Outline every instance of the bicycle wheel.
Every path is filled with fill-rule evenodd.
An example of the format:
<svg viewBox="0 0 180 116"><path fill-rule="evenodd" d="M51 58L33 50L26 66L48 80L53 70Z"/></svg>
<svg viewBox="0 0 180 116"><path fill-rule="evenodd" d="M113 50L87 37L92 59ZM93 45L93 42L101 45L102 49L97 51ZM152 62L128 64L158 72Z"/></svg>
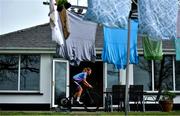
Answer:
<svg viewBox="0 0 180 116"><path fill-rule="evenodd" d="M83 96L82 94L81 101L84 103L84 107L86 111L97 111L99 109L101 102L100 97L97 93L93 92L87 92L89 93L86 92Z"/></svg>
<svg viewBox="0 0 180 116"><path fill-rule="evenodd" d="M69 101L68 98L64 97L66 98L61 98L60 101L60 105L64 107L67 107L69 105Z"/></svg>

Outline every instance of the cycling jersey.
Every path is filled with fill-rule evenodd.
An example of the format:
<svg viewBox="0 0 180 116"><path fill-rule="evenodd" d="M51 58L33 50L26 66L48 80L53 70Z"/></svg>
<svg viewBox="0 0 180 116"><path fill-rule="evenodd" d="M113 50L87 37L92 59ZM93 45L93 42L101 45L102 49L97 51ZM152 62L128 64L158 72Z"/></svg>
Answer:
<svg viewBox="0 0 180 116"><path fill-rule="evenodd" d="M87 72L83 72L79 73L74 76L73 77L74 80L78 82L80 82L86 78L87 76Z"/></svg>

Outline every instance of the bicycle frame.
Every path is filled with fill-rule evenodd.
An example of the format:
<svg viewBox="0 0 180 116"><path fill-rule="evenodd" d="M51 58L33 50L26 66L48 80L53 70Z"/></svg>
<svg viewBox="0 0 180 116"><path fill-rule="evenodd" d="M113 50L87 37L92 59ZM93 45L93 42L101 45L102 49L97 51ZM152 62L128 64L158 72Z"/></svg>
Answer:
<svg viewBox="0 0 180 116"><path fill-rule="evenodd" d="M68 98L63 98L61 99L62 103L62 107L63 106L69 109L70 111L71 109L71 107L84 107L86 111L97 111L99 108L99 104L100 98L98 94L92 91L88 91L90 90L86 88L82 94L81 97L82 102L83 100L83 104L73 104L75 103L74 100L72 105L71 102L71 98L73 97L69 96ZM92 106L93 105L95 106Z"/></svg>

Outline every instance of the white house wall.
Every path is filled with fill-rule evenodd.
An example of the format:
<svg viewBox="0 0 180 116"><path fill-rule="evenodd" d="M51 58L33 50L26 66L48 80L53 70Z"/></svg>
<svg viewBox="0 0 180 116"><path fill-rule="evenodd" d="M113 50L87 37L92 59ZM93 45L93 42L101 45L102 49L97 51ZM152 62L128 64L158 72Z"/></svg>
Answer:
<svg viewBox="0 0 180 116"><path fill-rule="evenodd" d="M40 93L42 93L42 95L32 95L28 94L30 95L16 94L18 93L14 94L5 95L0 95L0 103L5 103L5 104L9 103L11 104L16 103L21 104L25 103L34 104L50 104L51 102L51 78L52 74L51 76L52 66L52 57L50 55L46 54L42 54L41 56L40 75Z"/></svg>
<svg viewBox="0 0 180 116"><path fill-rule="evenodd" d="M126 68L125 70L121 69L120 72L120 84L125 85L126 83ZM133 66L131 63L129 66L129 85L133 85Z"/></svg>
<svg viewBox="0 0 180 116"><path fill-rule="evenodd" d="M174 103L176 104L180 104L180 96L176 96L176 98L174 98Z"/></svg>

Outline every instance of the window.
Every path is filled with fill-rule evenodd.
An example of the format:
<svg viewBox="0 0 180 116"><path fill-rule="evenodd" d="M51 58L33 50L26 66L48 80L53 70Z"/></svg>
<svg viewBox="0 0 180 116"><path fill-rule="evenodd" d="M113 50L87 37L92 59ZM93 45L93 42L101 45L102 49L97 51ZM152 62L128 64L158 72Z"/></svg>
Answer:
<svg viewBox="0 0 180 116"><path fill-rule="evenodd" d="M20 90L39 90L39 81L40 81L39 79L40 75L39 71L40 67L40 58L39 56L29 55L21 55L21 64L20 69L21 67L20 73L21 71L20 76Z"/></svg>
<svg viewBox="0 0 180 116"><path fill-rule="evenodd" d="M176 61L175 66L175 86L176 90L178 90L179 92L180 88L180 61Z"/></svg>
<svg viewBox="0 0 180 116"><path fill-rule="evenodd" d="M0 90L17 90L18 88L18 65L19 59L17 55L0 55Z"/></svg>
<svg viewBox="0 0 180 116"><path fill-rule="evenodd" d="M55 104L58 104L59 100L62 98L66 97L66 93L67 79L67 64L68 66L67 62L57 62L56 60L55 65Z"/></svg>
<svg viewBox="0 0 180 116"><path fill-rule="evenodd" d="M154 89L155 91L159 90L159 88L160 86L169 90L173 90L173 63L172 58L173 60L172 56L164 56L164 59L160 61L154 61Z"/></svg>
<svg viewBox="0 0 180 116"><path fill-rule="evenodd" d="M179 70L180 65L180 61L175 61L175 57L174 57L171 55L162 56L165 57L161 60L155 60L149 61L145 60L143 56L139 56L139 64L135 65L134 66L133 71L134 69L134 83L135 85L139 84L144 85L144 90L148 91L150 90L154 91L158 91L160 87L160 86L164 88L169 90L176 91L180 90L180 68ZM175 73L175 74L172 73L176 72ZM174 65L175 63L175 67Z"/></svg>
<svg viewBox="0 0 180 116"><path fill-rule="evenodd" d="M40 56L38 55L0 55L0 90L4 90L23 91L39 91L40 87L39 88L40 80Z"/></svg>
<svg viewBox="0 0 180 116"><path fill-rule="evenodd" d="M139 64L135 65L134 66L134 74L133 72L134 76L134 85L142 85L143 83L144 89L144 90L149 91L147 90L152 90L152 78L151 80L152 74L152 62L150 61L145 60L143 56L139 56Z"/></svg>
<svg viewBox="0 0 180 116"><path fill-rule="evenodd" d="M107 64L107 88L112 88L112 85L117 85L119 81L118 76L118 69L115 68L113 64Z"/></svg>

